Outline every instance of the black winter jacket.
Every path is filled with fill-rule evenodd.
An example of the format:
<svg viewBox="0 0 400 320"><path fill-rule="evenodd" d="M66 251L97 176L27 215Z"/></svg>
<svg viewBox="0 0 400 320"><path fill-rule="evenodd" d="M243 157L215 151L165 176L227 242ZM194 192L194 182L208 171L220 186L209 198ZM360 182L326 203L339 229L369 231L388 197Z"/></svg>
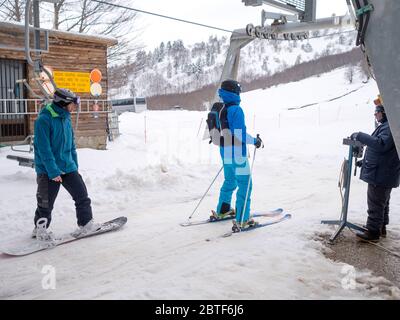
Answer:
<svg viewBox="0 0 400 320"><path fill-rule="evenodd" d="M395 188L399 186L400 174L400 162L388 122L387 120L379 125L371 135L360 132L356 139L367 146L364 157L361 170L360 179L370 184L371 184L388 188Z"/></svg>

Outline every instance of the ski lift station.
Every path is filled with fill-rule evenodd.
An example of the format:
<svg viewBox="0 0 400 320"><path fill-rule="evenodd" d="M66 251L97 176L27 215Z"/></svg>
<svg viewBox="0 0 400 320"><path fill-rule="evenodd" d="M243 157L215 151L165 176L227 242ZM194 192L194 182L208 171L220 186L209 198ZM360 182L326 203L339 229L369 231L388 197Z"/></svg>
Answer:
<svg viewBox="0 0 400 320"><path fill-rule="evenodd" d="M146 98L142 97L136 97L132 98L120 99L113 100L111 101L112 109L112 110L118 114L120 114L124 112L132 112L139 113L144 111L147 110L147 105Z"/></svg>
<svg viewBox="0 0 400 320"><path fill-rule="evenodd" d="M74 126L77 146L99 149L105 149L107 138L108 115L111 109L107 96L108 83L107 78L107 49L111 46L117 44L117 40L111 37L97 36L51 30L0 21L0 144L14 144L22 141L33 134L35 119L46 101L42 97L51 97L54 88L53 79L57 87L70 89L78 95L81 99L80 109L72 114L72 122Z"/></svg>

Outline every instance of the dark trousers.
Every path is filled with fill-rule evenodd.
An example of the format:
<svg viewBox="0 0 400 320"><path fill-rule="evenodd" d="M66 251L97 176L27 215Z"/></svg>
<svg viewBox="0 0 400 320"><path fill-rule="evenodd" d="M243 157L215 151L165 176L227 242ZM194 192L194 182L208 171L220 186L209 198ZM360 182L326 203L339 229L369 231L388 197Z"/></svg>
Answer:
<svg viewBox="0 0 400 320"><path fill-rule="evenodd" d="M51 220L51 215L54 205L61 183L72 197L75 202L77 221L78 226L83 226L92 219L91 201L88 195L85 184L80 174L76 171L68 174L61 175L62 183L57 182L50 180L46 174L41 174L37 176L37 181L38 187L36 196L37 198L37 207L34 220L35 225L39 218L48 218L47 228L50 224Z"/></svg>
<svg viewBox="0 0 400 320"><path fill-rule="evenodd" d="M387 188L373 185L368 183L368 191L367 195L368 199L368 210L367 229L374 233L380 233L382 226L389 224L389 207L390 195L393 188Z"/></svg>

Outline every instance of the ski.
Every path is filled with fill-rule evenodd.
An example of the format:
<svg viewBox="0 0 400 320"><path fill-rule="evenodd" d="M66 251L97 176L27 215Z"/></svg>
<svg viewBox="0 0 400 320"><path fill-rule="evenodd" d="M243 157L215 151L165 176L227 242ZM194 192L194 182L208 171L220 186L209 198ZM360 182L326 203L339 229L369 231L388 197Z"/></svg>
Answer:
<svg viewBox="0 0 400 320"><path fill-rule="evenodd" d="M15 245L1 250L2 253L11 256L22 256L31 254L36 252L53 248L59 245L85 238L97 235L116 230L120 228L127 223L127 217L120 217L115 219L101 223L100 227L96 231L79 236L75 236L71 233L55 237L53 241L39 241L35 239L30 239L25 243Z"/></svg>
<svg viewBox="0 0 400 320"><path fill-rule="evenodd" d="M270 221L262 223L259 223L253 227L241 230L240 232L235 232L231 231L224 234L220 237L226 238L224 237L229 237L236 233L237 234L253 230L260 228L278 223L289 219L292 217L291 214L285 214L277 219Z"/></svg>
<svg viewBox="0 0 400 320"><path fill-rule="evenodd" d="M201 225L203 224L219 222L228 220L232 220L236 217L234 216L230 216L225 218L216 220L211 220L209 219L197 221L190 221L182 223L179 224L184 227L191 226ZM263 211L251 213L251 217L274 217L279 215L283 212L283 208L277 208L277 209L269 211L263 212Z"/></svg>

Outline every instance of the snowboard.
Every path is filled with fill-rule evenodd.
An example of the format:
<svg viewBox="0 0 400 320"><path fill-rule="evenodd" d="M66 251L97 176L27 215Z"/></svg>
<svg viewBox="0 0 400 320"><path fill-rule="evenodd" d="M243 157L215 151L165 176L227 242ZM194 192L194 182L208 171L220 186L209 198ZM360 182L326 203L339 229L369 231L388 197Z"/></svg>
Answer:
<svg viewBox="0 0 400 320"><path fill-rule="evenodd" d="M208 219L204 220L194 221L189 221L182 223L179 224L184 227L191 226L200 225L209 223L222 222L220 221L232 220L236 217L234 216L229 216L223 219L213 220ZM274 217L280 215L283 211L282 207L274 210L263 212L262 211L258 212L251 213L250 217Z"/></svg>
<svg viewBox="0 0 400 320"><path fill-rule="evenodd" d="M3 249L2 248L2 253L6 255L13 256L23 256L31 254L40 251L50 249L63 244L89 237L97 235L116 230L120 228L127 223L127 217L118 217L118 218L108 221L101 223L99 229L93 232L78 236L73 236L72 232L57 237L57 235L53 241L40 241L31 238L27 243L25 243Z"/></svg>

